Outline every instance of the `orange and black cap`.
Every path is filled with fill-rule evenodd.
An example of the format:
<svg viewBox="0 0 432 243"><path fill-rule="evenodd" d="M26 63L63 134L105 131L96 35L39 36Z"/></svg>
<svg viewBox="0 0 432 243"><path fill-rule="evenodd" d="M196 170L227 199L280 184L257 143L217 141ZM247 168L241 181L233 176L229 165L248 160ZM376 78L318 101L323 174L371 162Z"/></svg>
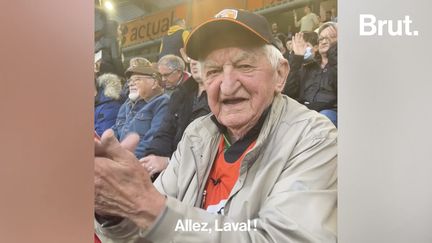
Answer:
<svg viewBox="0 0 432 243"><path fill-rule="evenodd" d="M244 40L256 43L269 44L273 44L273 38L270 26L267 20L261 15L241 9L224 9L209 20L201 24L194 29L189 36L186 42L185 47L186 54L191 58L197 60L201 57L205 56L205 53L209 53L215 46L208 43L218 43L218 46L222 46L225 43L230 46L237 41L240 37Z"/></svg>

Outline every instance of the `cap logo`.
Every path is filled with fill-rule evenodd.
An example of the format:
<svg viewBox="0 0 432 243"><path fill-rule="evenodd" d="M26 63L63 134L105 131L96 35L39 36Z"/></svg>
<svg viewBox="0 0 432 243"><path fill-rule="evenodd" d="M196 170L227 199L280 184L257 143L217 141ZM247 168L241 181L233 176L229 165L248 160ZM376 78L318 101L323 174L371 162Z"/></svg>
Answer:
<svg viewBox="0 0 432 243"><path fill-rule="evenodd" d="M238 11L234 9L225 9L219 12L219 13L215 15L215 18L228 18L237 19Z"/></svg>

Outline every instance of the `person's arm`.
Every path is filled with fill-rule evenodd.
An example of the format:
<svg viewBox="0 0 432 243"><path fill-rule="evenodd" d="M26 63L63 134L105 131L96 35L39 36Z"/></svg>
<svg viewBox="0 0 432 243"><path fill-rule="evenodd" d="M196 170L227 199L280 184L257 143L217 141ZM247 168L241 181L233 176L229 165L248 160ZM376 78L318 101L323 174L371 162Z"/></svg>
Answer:
<svg viewBox="0 0 432 243"><path fill-rule="evenodd" d="M298 22L297 19L297 15L294 9L293 11L294 21L295 27L298 27L296 28L300 27L301 23L301 18Z"/></svg>
<svg viewBox="0 0 432 243"><path fill-rule="evenodd" d="M292 60L290 66L290 71L284 88L283 93L290 97L294 99L299 99L300 85L303 69L302 71L303 57L304 56L297 55L293 55Z"/></svg>
<svg viewBox="0 0 432 243"><path fill-rule="evenodd" d="M112 130L107 130L100 138L94 139L95 159L94 163L95 173L95 214L100 216L95 218L95 230L102 242L125 242L117 240L113 241L105 237L101 229L106 228L116 228L115 235L121 239L129 238L126 242L131 242L130 237L132 237L131 230L138 225L141 227L148 227L164 209L165 201L165 197L156 191L146 170L142 167L133 153L139 141L139 135L135 133L128 135L121 143L116 139Z"/></svg>
<svg viewBox="0 0 432 243"><path fill-rule="evenodd" d="M119 138L119 132L120 130L123 126L125 121L126 111L127 102L124 102L121 106L117 114L117 117L115 123L111 128L113 131L116 137Z"/></svg>
<svg viewBox="0 0 432 243"><path fill-rule="evenodd" d="M312 13L312 17L313 15L312 19L314 23L315 27L318 27L320 23L319 17L314 13Z"/></svg>
<svg viewBox="0 0 432 243"><path fill-rule="evenodd" d="M148 128L143 135L141 132L140 126L141 125L137 124L131 129L141 134L141 138L139 143L135 151L138 158L142 158L144 156L144 152L149 145L155 134L159 129L161 125L163 118L167 114L168 110L168 100L164 99L159 101L152 110L153 117L149 118L144 116L142 121L138 116L136 119L136 123L146 123L150 123ZM146 124L142 126L147 128Z"/></svg>
<svg viewBox="0 0 432 243"><path fill-rule="evenodd" d="M181 101L178 96L178 92L174 92L171 97L168 104L168 110L160 126L159 130L155 133L153 138L143 154L146 156L152 154L165 157L170 157L174 150L175 149L173 144L176 133L176 118L177 108Z"/></svg>
<svg viewBox="0 0 432 243"><path fill-rule="evenodd" d="M184 44L185 44L188 37L190 33L189 31L185 30L184 30L182 34L183 45Z"/></svg>
<svg viewBox="0 0 432 243"><path fill-rule="evenodd" d="M102 105L100 112L98 113L100 117L95 117L95 121L98 121L95 125L95 129L98 133L100 137L104 131L110 128L115 125L119 109L121 105L119 102L113 100L107 103Z"/></svg>

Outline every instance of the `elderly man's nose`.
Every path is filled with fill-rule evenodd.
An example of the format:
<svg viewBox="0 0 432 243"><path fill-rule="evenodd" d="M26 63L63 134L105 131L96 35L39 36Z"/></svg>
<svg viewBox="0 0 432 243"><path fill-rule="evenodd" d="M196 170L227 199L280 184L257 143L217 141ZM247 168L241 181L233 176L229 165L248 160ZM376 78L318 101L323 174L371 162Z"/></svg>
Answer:
<svg viewBox="0 0 432 243"><path fill-rule="evenodd" d="M221 84L221 92L225 95L231 95L235 93L240 86L240 84L238 80L237 79L237 75L231 70L224 70L223 77Z"/></svg>

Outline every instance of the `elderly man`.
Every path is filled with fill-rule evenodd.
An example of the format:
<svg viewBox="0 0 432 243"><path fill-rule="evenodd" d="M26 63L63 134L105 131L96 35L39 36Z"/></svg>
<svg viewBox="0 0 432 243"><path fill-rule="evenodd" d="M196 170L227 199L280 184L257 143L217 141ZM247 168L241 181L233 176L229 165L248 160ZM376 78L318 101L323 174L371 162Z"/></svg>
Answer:
<svg viewBox="0 0 432 243"><path fill-rule="evenodd" d="M158 69L162 76L162 80L165 87L165 93L169 95L173 93L175 89L190 77L190 74L185 71L185 64L183 60L179 57L174 55L164 55L158 62Z"/></svg>
<svg viewBox="0 0 432 243"><path fill-rule="evenodd" d="M156 69L147 63L141 62L128 68L125 74L129 81L129 98L121 107L118 113L115 125L113 127L114 132L119 140L123 140L129 133L134 132L138 133L140 137L139 143L135 151L136 158L143 157L144 152L155 134L158 130L162 121L168 110L168 105L169 97L163 93L164 91L160 84L161 82L161 76Z"/></svg>
<svg viewBox="0 0 432 243"><path fill-rule="evenodd" d="M288 63L271 43L272 37L269 24L262 16L242 10L225 9L214 18L198 26L191 34L186 45L186 53L193 59L201 60L203 71L203 78L212 114L197 119L188 126L167 168L158 178L153 185L147 172L131 154L122 148L109 131L104 133L100 142L95 143L97 150L95 161L95 211L102 214L122 216L124 220L119 223L104 227L104 222L97 223L97 232L105 242L336 242L336 212L337 186L336 163L337 154L336 129L328 119L287 97L280 94L289 71Z"/></svg>
<svg viewBox="0 0 432 243"><path fill-rule="evenodd" d="M181 85L179 87L172 95L169 102L169 106L167 115L164 118L160 128L147 148L145 152L145 157L140 160L147 169L151 176L164 170L168 164L168 161L172 154L176 149L178 144L181 139L186 128L191 122L197 118L210 113L210 110L208 106L207 97L201 77L201 70L199 62L195 60L190 60L192 76Z"/></svg>

